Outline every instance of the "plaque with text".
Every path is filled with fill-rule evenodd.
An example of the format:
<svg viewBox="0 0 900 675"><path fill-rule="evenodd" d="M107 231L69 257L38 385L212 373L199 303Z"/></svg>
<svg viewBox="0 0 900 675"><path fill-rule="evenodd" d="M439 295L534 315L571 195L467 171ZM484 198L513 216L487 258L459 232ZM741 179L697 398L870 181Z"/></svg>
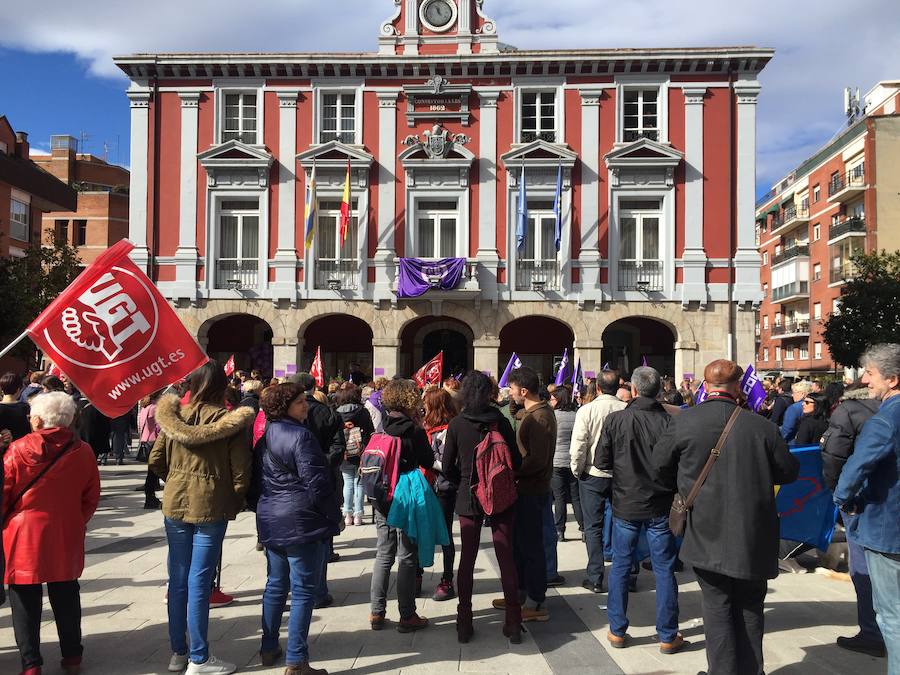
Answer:
<svg viewBox="0 0 900 675"><path fill-rule="evenodd" d="M468 126L470 117L469 102L472 90L471 84L453 85L446 78L436 75L422 85L407 85L403 87L407 98L407 122L409 127L414 127L417 121L425 120L430 121L457 120Z"/></svg>

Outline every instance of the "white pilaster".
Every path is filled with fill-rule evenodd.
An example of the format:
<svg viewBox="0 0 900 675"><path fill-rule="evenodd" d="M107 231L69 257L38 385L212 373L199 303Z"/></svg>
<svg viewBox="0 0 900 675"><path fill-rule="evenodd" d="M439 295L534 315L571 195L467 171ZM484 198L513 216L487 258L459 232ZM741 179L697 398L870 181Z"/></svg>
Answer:
<svg viewBox="0 0 900 675"><path fill-rule="evenodd" d="M497 107L500 91L479 91L480 107L480 140L478 166L479 170L479 245L477 253L478 262L477 275L483 298L496 302L498 298L497 279L500 259L496 239L497 189Z"/></svg>
<svg viewBox="0 0 900 675"><path fill-rule="evenodd" d="M736 188L737 198L736 213L737 248L734 260L735 274L734 301L740 304L748 303L754 306L759 304L763 298L760 280L761 257L755 245L755 213L756 107L760 86L754 82L738 82L735 87L735 94L737 98L737 171Z"/></svg>
<svg viewBox="0 0 900 675"><path fill-rule="evenodd" d="M149 224L147 220L148 184L149 103L150 91L129 91L127 94L130 101L131 115L130 155L131 159L129 198L129 239L136 245L130 256L136 265L144 271L148 270L150 255L147 245L147 235Z"/></svg>
<svg viewBox="0 0 900 675"><path fill-rule="evenodd" d="M275 282L271 285L272 299L276 304L280 299L296 304L298 297L296 274L298 260L296 246L297 219L296 214L296 155L297 103L298 91L279 91L279 149L278 153L279 169L277 244L276 254L271 264L275 271Z"/></svg>
<svg viewBox="0 0 900 675"><path fill-rule="evenodd" d="M377 235L375 258L375 284L373 294L375 301L392 298L390 286L394 276L395 261L396 193L396 178L397 150L396 145L397 105L398 91L377 91L379 105L378 186L378 202Z"/></svg>
<svg viewBox="0 0 900 675"><path fill-rule="evenodd" d="M585 89L580 91L582 104L581 199L580 211L581 235L579 257L582 292L579 301L583 302L588 300L601 301L603 296L600 280L601 257L599 250L599 150L600 98L603 93L601 89Z"/></svg>
<svg viewBox="0 0 900 675"><path fill-rule="evenodd" d="M175 256L176 264L176 281L172 288L172 298L196 301L198 296L197 289L197 274L198 256L196 232L197 228L197 171L199 92L180 92L181 113L179 232L179 241Z"/></svg>
<svg viewBox="0 0 900 675"><path fill-rule="evenodd" d="M707 91L705 87L685 87L685 223L685 249L683 254L684 272L682 303L685 307L692 302L699 302L701 308L705 307L709 300L706 282L706 274L707 256L703 246L703 182L704 178L703 159L703 118L704 112L703 101Z"/></svg>
<svg viewBox="0 0 900 675"><path fill-rule="evenodd" d="M419 22L418 10L419 0L405 0L405 30L402 39L405 55L418 55L418 43L419 39L418 28L418 20Z"/></svg>

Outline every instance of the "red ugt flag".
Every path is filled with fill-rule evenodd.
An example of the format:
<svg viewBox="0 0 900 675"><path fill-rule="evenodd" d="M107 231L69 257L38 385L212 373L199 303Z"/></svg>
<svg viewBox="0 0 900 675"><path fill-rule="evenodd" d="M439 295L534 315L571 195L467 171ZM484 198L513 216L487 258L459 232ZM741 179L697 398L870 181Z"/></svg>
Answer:
<svg viewBox="0 0 900 675"><path fill-rule="evenodd" d="M234 354L232 354L226 362L223 369L226 376L231 377L235 371L235 367Z"/></svg>
<svg viewBox="0 0 900 675"><path fill-rule="evenodd" d="M27 329L29 336L72 381L75 385L101 412L110 417L117 417L129 411L140 399L181 379L207 361L207 357L150 280L127 256L134 247L130 241L122 240L107 250L37 317Z"/></svg>
<svg viewBox="0 0 900 675"><path fill-rule="evenodd" d="M442 351L427 363L414 375L414 379L419 388L423 388L428 384L440 384L442 380L443 362L443 353Z"/></svg>
<svg viewBox="0 0 900 675"><path fill-rule="evenodd" d="M317 347L316 355L311 366L310 373L314 378L317 386L321 388L325 386L324 370L321 356L320 347Z"/></svg>

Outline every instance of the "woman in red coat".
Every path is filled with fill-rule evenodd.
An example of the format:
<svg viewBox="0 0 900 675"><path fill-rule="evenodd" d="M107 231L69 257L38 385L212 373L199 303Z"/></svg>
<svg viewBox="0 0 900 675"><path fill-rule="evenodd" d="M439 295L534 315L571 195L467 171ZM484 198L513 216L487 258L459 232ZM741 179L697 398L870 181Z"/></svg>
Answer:
<svg viewBox="0 0 900 675"><path fill-rule="evenodd" d="M46 583L59 635L63 670L69 675L78 675L82 658L80 588L77 580L83 572L86 526L98 504L100 492L99 474L91 447L79 439L70 428L76 409L73 399L62 391L37 396L31 405L30 421L33 432L12 443L4 455L3 508L3 544L6 560L5 581L8 585L14 631L23 666L22 675L40 675L43 662L40 653L40 630L42 599L42 584Z"/></svg>

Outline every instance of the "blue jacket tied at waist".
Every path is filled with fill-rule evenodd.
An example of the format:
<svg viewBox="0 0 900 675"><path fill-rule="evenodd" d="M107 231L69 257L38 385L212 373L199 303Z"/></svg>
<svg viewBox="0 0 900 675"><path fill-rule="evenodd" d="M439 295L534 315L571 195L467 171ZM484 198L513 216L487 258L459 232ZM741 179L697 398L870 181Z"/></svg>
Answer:
<svg viewBox="0 0 900 675"><path fill-rule="evenodd" d="M400 475L396 487L387 520L387 525L402 530L417 546L420 567L431 567L434 563L435 547L449 545L449 537L440 505L433 491L420 471L414 470Z"/></svg>

